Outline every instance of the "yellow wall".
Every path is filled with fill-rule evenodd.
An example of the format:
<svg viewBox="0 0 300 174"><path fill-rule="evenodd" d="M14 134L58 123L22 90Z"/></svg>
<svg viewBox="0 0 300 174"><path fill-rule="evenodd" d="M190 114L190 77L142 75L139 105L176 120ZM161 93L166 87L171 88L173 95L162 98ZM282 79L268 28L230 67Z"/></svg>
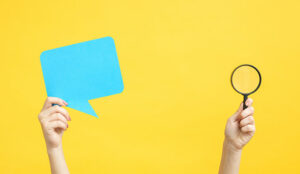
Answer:
<svg viewBox="0 0 300 174"><path fill-rule="evenodd" d="M119 1L89 0L76 1L72 0L30 1L1 1L0 6L1 25L0 30L1 45L0 70L1 77L0 94L1 98L0 127L0 173L8 174L13 173L50 173L45 145L37 116L43 104L46 94L39 58L41 51L111 35L115 40L125 87L123 94L94 100L91 102L100 119L69 109L72 120L63 140L66 159L71 173L136 174L200 174L217 173L220 160L224 126L227 118L235 111L242 99L230 86L229 77L232 70L239 64L248 63L256 65L261 71L263 78L262 86L257 93L253 95L257 130L254 139L245 148L243 153L240 173L247 174L259 173L264 174L300 173L299 161L300 151L300 116L299 105L300 45L299 1L257 0L247 1L231 0L227 1L217 0L208 1L176 0L171 1L163 0L144 1L136 0Z"/></svg>

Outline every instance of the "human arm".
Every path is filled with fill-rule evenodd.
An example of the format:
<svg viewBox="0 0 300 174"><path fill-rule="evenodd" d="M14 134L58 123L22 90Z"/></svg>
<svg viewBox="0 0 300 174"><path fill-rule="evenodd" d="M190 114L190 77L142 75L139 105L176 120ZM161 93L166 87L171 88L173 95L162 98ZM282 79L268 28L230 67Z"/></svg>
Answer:
<svg viewBox="0 0 300 174"><path fill-rule="evenodd" d="M246 105L249 107L243 111L243 104L241 104L237 112L232 115L227 121L225 131L225 139L223 145L223 149L221 162L219 170L219 174L238 174L239 170L241 155L243 147L250 141L253 136L255 132L255 124L253 116L254 110L252 106L253 100L249 98L246 102Z"/></svg>
<svg viewBox="0 0 300 174"><path fill-rule="evenodd" d="M62 145L62 138L64 131L66 131L68 127L68 123L71 119L69 113L62 107L67 105L67 103L61 99L54 97L48 97L45 102L44 106L38 116L43 132L44 137L46 144L52 174L70 174L66 163L64 157Z"/></svg>

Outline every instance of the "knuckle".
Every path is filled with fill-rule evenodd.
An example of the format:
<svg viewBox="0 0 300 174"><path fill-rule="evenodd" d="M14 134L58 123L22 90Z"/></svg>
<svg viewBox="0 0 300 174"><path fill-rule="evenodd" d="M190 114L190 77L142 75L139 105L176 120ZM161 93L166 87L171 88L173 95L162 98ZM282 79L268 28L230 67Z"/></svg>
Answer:
<svg viewBox="0 0 300 174"><path fill-rule="evenodd" d="M56 114L51 114L49 117L50 120L56 120Z"/></svg>
<svg viewBox="0 0 300 174"><path fill-rule="evenodd" d="M244 118L246 114L246 113L245 109L240 115L243 117L241 118Z"/></svg>
<svg viewBox="0 0 300 174"><path fill-rule="evenodd" d="M66 114L67 112L64 108L60 107L59 110L61 113Z"/></svg>
<svg viewBox="0 0 300 174"><path fill-rule="evenodd" d="M41 120L42 116L41 117L41 113L38 114L38 119Z"/></svg>
<svg viewBox="0 0 300 174"><path fill-rule="evenodd" d="M242 127L245 123L245 119L244 119L240 121L240 125L242 125Z"/></svg>
<svg viewBox="0 0 300 174"><path fill-rule="evenodd" d="M62 115L59 113L57 113L57 118L58 120L62 120Z"/></svg>
<svg viewBox="0 0 300 174"><path fill-rule="evenodd" d="M66 109L61 107L62 111L66 113L68 113Z"/></svg>
<svg viewBox="0 0 300 174"><path fill-rule="evenodd" d="M41 111L38 115L38 119L41 121L44 116L44 113L42 112Z"/></svg>
<svg viewBox="0 0 300 174"><path fill-rule="evenodd" d="M242 127L241 130L243 132L245 132L247 128L246 127Z"/></svg>
<svg viewBox="0 0 300 174"><path fill-rule="evenodd" d="M57 115L57 120L64 121L64 119L61 115Z"/></svg>
<svg viewBox="0 0 300 174"><path fill-rule="evenodd" d="M57 121L59 125L63 127L64 125L62 121L60 120Z"/></svg>
<svg viewBox="0 0 300 174"><path fill-rule="evenodd" d="M42 121L41 119L41 124L43 127L47 127L48 126L48 122L44 119Z"/></svg>
<svg viewBox="0 0 300 174"><path fill-rule="evenodd" d="M47 97L46 100L46 102L50 102L51 101L51 97Z"/></svg>
<svg viewBox="0 0 300 174"><path fill-rule="evenodd" d="M254 117L252 116L250 116L248 117L249 121L253 122L254 121Z"/></svg>
<svg viewBox="0 0 300 174"><path fill-rule="evenodd" d="M57 121L59 119L59 115L58 114L54 114L54 117Z"/></svg>

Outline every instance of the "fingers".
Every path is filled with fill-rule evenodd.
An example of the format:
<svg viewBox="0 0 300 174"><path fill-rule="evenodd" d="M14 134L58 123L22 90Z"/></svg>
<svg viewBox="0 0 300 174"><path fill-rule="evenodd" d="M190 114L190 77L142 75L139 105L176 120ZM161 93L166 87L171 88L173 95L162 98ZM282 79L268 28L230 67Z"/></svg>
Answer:
<svg viewBox="0 0 300 174"><path fill-rule="evenodd" d="M68 127L67 119L60 113L53 113L55 114L47 115L45 113L43 117L40 117L39 115L40 122L42 126L43 130L52 130L58 128L63 128L61 129L66 130Z"/></svg>
<svg viewBox="0 0 300 174"><path fill-rule="evenodd" d="M241 103L238 109L230 118L230 119L235 120L236 120L242 111L243 109L243 103Z"/></svg>
<svg viewBox="0 0 300 174"><path fill-rule="evenodd" d="M248 107L252 105L253 101L253 99L251 98L249 98L246 100L246 104Z"/></svg>
<svg viewBox="0 0 300 174"><path fill-rule="evenodd" d="M55 97L48 97L45 102L43 109L43 110L48 108L52 107L53 104L56 104L62 106L66 106L68 105L67 102L66 102L63 100L59 98Z"/></svg>
<svg viewBox="0 0 300 174"><path fill-rule="evenodd" d="M241 115L241 119L243 119L249 116L254 114L254 108L250 105L249 107L242 111L240 115Z"/></svg>
<svg viewBox="0 0 300 174"><path fill-rule="evenodd" d="M55 113L51 115L51 116L46 120L50 122L53 121L60 121L64 122L67 126L68 127L67 119L61 114L59 113Z"/></svg>
<svg viewBox="0 0 300 174"><path fill-rule="evenodd" d="M237 111L234 113L232 117L229 118L232 120L237 121L247 117L248 116L253 115L254 111L254 108L252 106L253 100L250 98L248 98L246 102L246 105L249 107L244 110L243 109L243 101L240 105Z"/></svg>
<svg viewBox="0 0 300 174"><path fill-rule="evenodd" d="M254 109L250 104L250 106L250 107L244 110L241 115L242 117L242 119L241 119L239 124L241 128L241 132L247 133L252 132L254 133L256 128L255 127L255 123L253 115ZM249 103L251 104L253 103Z"/></svg>
<svg viewBox="0 0 300 174"><path fill-rule="evenodd" d="M242 102L239 107L236 113L240 113L243 109L243 102Z"/></svg>
<svg viewBox="0 0 300 174"><path fill-rule="evenodd" d="M39 115L39 117L38 115L40 121L44 120L42 119L48 119L46 118L51 117L51 115L55 113L59 113L67 119L65 120L71 121L71 118L69 114L66 109L63 108L57 105L56 105L54 106L53 106L47 109L48 110L43 110Z"/></svg>
<svg viewBox="0 0 300 174"><path fill-rule="evenodd" d="M255 125L250 124L248 125L247 125L241 128L241 131L245 133L254 132L255 132Z"/></svg>
<svg viewBox="0 0 300 174"><path fill-rule="evenodd" d="M56 121L52 121L48 123L48 127L52 129L60 128L61 129L66 130L68 128L68 124L67 124L60 120L54 120Z"/></svg>
<svg viewBox="0 0 300 174"><path fill-rule="evenodd" d="M66 109L63 108L57 105L56 105L52 107L45 112L49 112L47 113L50 114L50 115L54 113L58 113L62 114L69 122L71 119L71 118L69 114Z"/></svg>
<svg viewBox="0 0 300 174"><path fill-rule="evenodd" d="M247 125L252 124L254 125L254 117L253 116L249 116L245 118L240 121L240 127L243 127Z"/></svg>

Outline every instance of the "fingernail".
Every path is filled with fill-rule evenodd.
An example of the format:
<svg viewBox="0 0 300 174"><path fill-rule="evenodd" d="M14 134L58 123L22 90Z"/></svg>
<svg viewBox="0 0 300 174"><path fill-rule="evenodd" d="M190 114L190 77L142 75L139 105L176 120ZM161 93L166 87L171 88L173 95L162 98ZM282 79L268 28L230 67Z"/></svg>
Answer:
<svg viewBox="0 0 300 174"><path fill-rule="evenodd" d="M67 129L69 127L67 123Z"/></svg>

